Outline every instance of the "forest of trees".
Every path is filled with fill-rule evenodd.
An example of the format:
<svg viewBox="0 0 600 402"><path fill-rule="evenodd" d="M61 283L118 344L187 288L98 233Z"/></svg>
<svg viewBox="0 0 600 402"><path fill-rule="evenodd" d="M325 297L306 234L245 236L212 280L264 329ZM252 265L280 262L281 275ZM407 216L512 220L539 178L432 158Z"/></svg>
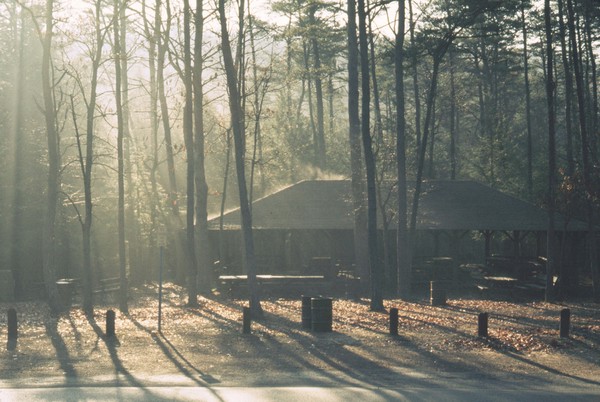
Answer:
<svg viewBox="0 0 600 402"><path fill-rule="evenodd" d="M371 309L382 309L381 284L383 280L376 222L384 201L379 184L387 180L396 183L398 205L388 206L398 218L398 295L406 298L410 279L410 251L422 179L476 180L549 209L548 244L553 244L555 211L589 223L588 258L596 299L600 300L597 241L593 231L600 220L600 132L597 63L600 51L600 3L596 0L346 0L79 0L0 0L0 269L13 270L16 297L29 297L33 283L43 281L52 307L59 308L55 279L76 276L82 279L84 310L93 310L92 287L96 280L109 276L121 277L120 309L127 310L128 284L154 278L159 233L166 232L176 281L187 285L190 306L211 289L207 219L229 208L241 207L245 266L252 296L256 295L250 202L283 186L308 178L351 178L355 210L355 249L358 270L370 280ZM249 301L254 314L261 314L260 301L254 296ZM413 198L408 199L407 182L417 182ZM548 253L548 269L553 269L554 257Z"/></svg>

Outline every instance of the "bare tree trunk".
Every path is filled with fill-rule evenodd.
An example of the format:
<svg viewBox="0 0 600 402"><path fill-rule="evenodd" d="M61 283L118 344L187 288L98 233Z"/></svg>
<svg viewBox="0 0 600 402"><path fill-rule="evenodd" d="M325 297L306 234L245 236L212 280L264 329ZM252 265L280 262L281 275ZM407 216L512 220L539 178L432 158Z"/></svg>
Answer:
<svg viewBox="0 0 600 402"><path fill-rule="evenodd" d="M309 116L309 121L312 135L313 149L313 166L316 167L314 174L317 178L319 174L319 155L320 153L319 148L318 131L317 124L315 124L313 94L312 90L313 76L311 72L310 59L310 52L307 44L303 42L303 47L304 65L306 73L307 100ZM298 103L298 109L300 112L301 103Z"/></svg>
<svg viewBox="0 0 600 402"><path fill-rule="evenodd" d="M585 112L586 108L585 102L583 77L581 70L579 52L575 29L575 15L572 0L567 0L569 37L570 37L573 61L576 83L577 97L579 109L579 117L582 152L583 182L586 195L587 209L588 233L588 244L592 278L593 282L594 298L595 302L600 302L600 271L598 267L597 241L595 236L594 209L591 198L592 190L590 151L590 142L588 136L588 130Z"/></svg>
<svg viewBox="0 0 600 402"><path fill-rule="evenodd" d="M417 153L420 148L422 140L421 121L421 110L420 95L418 77L418 54L416 50L413 50L412 55L412 74L413 88L415 107L415 127L417 147ZM416 21L414 20L413 9L413 0L408 0L409 12L409 26L411 46L416 48L415 41L415 27Z"/></svg>
<svg viewBox="0 0 600 402"><path fill-rule="evenodd" d="M358 65L359 61L356 19L356 0L348 0L348 100L349 132L352 198L354 217L354 246L356 267L361 280L361 288L366 289L369 279L370 268L368 255L367 234L367 221L365 200L363 170L361 159L362 151L360 137L359 92L359 80Z"/></svg>
<svg viewBox="0 0 600 402"><path fill-rule="evenodd" d="M370 50L370 63L373 91L373 107L375 114L375 125L374 129L376 141L375 150L376 155L383 147L383 126L379 91L376 67L374 34L372 30L372 19L369 15L368 22L368 34Z"/></svg>
<svg viewBox="0 0 600 402"><path fill-rule="evenodd" d="M435 96L431 105L431 120L429 133L429 147L428 158L427 171L426 178L431 179L435 179L434 155L436 136L436 109L437 105Z"/></svg>
<svg viewBox="0 0 600 402"><path fill-rule="evenodd" d="M184 74L185 96L184 116L183 120L187 162L187 191L186 236L188 260L187 279L188 301L188 306L193 307L198 306L197 293L197 260L195 246L194 211L195 205L194 201L195 169L194 136L193 117L193 86L191 52L191 13L189 0L184 0Z"/></svg>
<svg viewBox="0 0 600 402"><path fill-rule="evenodd" d="M221 203L220 207L219 226L219 256L220 264L223 265L226 257L224 247L223 237L224 231L224 218L229 176L230 165L231 149L231 128L226 131L226 156L225 167L223 177L223 183Z"/></svg>
<svg viewBox="0 0 600 402"><path fill-rule="evenodd" d="M250 184L250 203L252 203L254 190L254 183L255 171L258 170L258 175L260 176L259 195L263 195L266 188L266 179L263 168L263 146L261 118L272 72L272 65L269 67L268 74L259 79L258 72L259 68L255 42L255 19L253 15L249 15L249 30L251 50L253 85L254 86L253 93L253 112L254 120L253 147L251 163ZM250 0L248 0L248 10L250 7ZM258 169L255 168L258 164Z"/></svg>
<svg viewBox="0 0 600 402"><path fill-rule="evenodd" d="M248 28L250 40L252 67L253 93L253 113L254 121L253 144L250 171L249 198L250 206L254 199L254 179L257 164L261 163L260 160L257 160L258 148L260 140L259 138L261 134L261 124L260 120L261 110L259 106L260 100L258 76L258 71L256 53L253 16L250 12L250 0L247 0L249 17ZM264 178L261 173L261 179L264 180Z"/></svg>
<svg viewBox="0 0 600 402"><path fill-rule="evenodd" d="M21 252L23 245L22 231L23 217L22 204L23 206L23 193L21 184L23 173L22 164L24 159L23 150L23 115L24 105L23 98L25 75L24 71L25 65L24 53L25 43L25 23L24 12L21 7L17 18L16 8L17 4L13 2L13 14L14 50L17 57L17 61L14 68L14 77L16 84L13 96L14 102L13 101L14 108L12 112L13 117L11 130L14 149L13 160L13 196L12 200L13 204L13 219L11 223L11 233L10 268L12 272L15 284L14 292L17 300L21 298L23 294L23 278L22 271L24 267L21 264Z"/></svg>
<svg viewBox="0 0 600 402"><path fill-rule="evenodd" d="M58 132L55 119L55 105L53 97L53 83L51 78L52 72L51 61L53 30L53 12L54 4L53 0L46 0L46 31L43 37L42 48L43 52L42 59L42 84L44 104L44 112L46 128L48 151L48 184L46 202L46 212L44 225L43 248L43 270L44 280L49 299L50 306L54 312L60 307L56 282L56 263L55 258L56 252L55 225L59 183L60 179L59 168Z"/></svg>
<svg viewBox="0 0 600 402"><path fill-rule="evenodd" d="M246 97L246 81L245 77L246 69L246 51L245 18L245 6L246 4L244 0L237 1L238 7L238 17L237 21L238 25L238 29L236 53L234 63L237 69L237 76L238 92L240 96L240 106L243 113L243 123L245 128L245 115L247 98ZM244 135L244 147L246 147L246 139ZM252 208L251 201L250 203L250 208Z"/></svg>
<svg viewBox="0 0 600 402"><path fill-rule="evenodd" d="M141 270L143 266L139 258L141 254L140 249L140 240L141 236L138 224L135 218L136 202L140 202L136 198L133 176L133 165L131 159L131 151L133 143L131 132L131 112L129 102L129 76L128 72L129 68L127 48L127 32L128 28L127 15L127 5L129 0L125 0L120 8L120 31L122 55L121 59L122 83L121 82L123 125L123 147L125 190L125 196L128 201L125 205L125 237L127 246L125 251L126 267L126 274L129 275L129 280L133 281L134 277L133 272L136 272L135 279L140 283ZM152 106L156 117L156 90L154 90L154 102Z"/></svg>
<svg viewBox="0 0 600 402"><path fill-rule="evenodd" d="M382 252L380 258L382 277L382 292L384 283L389 283L391 279L387 277L391 272L390 266L389 249L389 227L390 219L386 207L388 203L390 194L388 191L386 199L382 195L385 178L387 168L380 164L380 172L375 171L376 181L376 201L382 220L383 229L381 234ZM377 155L384 150L384 133L379 90L376 67L376 62L374 34L372 30L372 18L368 14L368 30L367 35L369 40L370 68L370 73L372 81L373 105L375 116L374 130L375 134L374 159L377 160Z"/></svg>
<svg viewBox="0 0 600 402"><path fill-rule="evenodd" d="M166 155L169 183L169 203L171 207L172 215L179 220L179 208L177 183L175 173L174 155L173 150L169 112L166 93L164 83L164 71L165 57L167 49L166 36L170 29L170 19L168 19L165 34L161 30L161 0L156 0L155 5L155 12L154 33L157 51L157 65L156 70L157 90L157 94L160 105L161 117L165 141Z"/></svg>
<svg viewBox="0 0 600 402"><path fill-rule="evenodd" d="M378 311L383 309L383 298L382 293L383 279L381 269L381 262L379 257L377 233L377 211L375 173L376 171L375 160L372 148L372 142L370 130L370 94L369 53L368 49L366 13L365 4L364 0L358 0L357 4L357 8L359 20L359 47L361 74L362 101L361 114L361 131L365 158L365 162L367 181L367 217L369 256L369 260L371 268L371 299L370 308L374 311Z"/></svg>
<svg viewBox="0 0 600 402"><path fill-rule="evenodd" d="M567 142L566 146L567 160L567 168L566 172L568 176L572 176L575 172L575 163L573 139L573 82L572 71L570 62L569 49L566 40L567 34L564 19L565 12L564 9L564 0L558 0L559 29L560 35L559 35L561 46L561 56L565 79L565 110L566 138Z"/></svg>
<svg viewBox="0 0 600 402"><path fill-rule="evenodd" d="M152 157L150 167L150 188L148 200L149 201L150 213L151 234L149 237L149 245L151 249L156 249L158 245L157 233L160 231L159 226L160 224L158 215L159 207L158 183L159 155L159 114L157 105L159 80L157 76L158 64L156 53L160 45L161 34L160 19L160 1L155 2L154 17L154 23L151 30L146 13L146 1L142 1L142 13L148 46L148 59L150 86L150 135L152 147ZM151 264L150 271L155 272L155 266Z"/></svg>
<svg viewBox="0 0 600 402"><path fill-rule="evenodd" d="M396 156L398 181L397 236L397 280L398 296L403 299L407 299L410 295L411 277L411 250L408 229L407 211L408 207L407 200L406 159L406 130L404 88L404 56L405 4L405 0L398 0L399 13L398 20L398 25L395 42L395 81L396 103Z"/></svg>
<svg viewBox="0 0 600 402"><path fill-rule="evenodd" d="M118 166L117 170L118 184L118 236L120 289L119 294L119 308L123 313L128 311L127 299L128 295L128 290L126 266L125 225L125 187L124 164L124 127L122 93L122 66L121 58L124 57L125 50L121 48L120 22L121 14L120 7L126 7L118 0L114 0L113 19L114 43L113 43L115 62L115 95L117 118L117 152Z"/></svg>
<svg viewBox="0 0 600 402"><path fill-rule="evenodd" d="M83 279L83 287L82 294L84 311L88 314L93 313L93 304L91 286L91 213L92 208L91 199L91 189L88 181L89 177L87 171L91 169L91 165L87 165L85 159L81 142L81 136L78 127L76 114L75 103L71 95L71 110L76 139L80 166L82 174L84 185L85 214L83 219L79 217L82 230L82 245L83 265L82 269ZM90 136L86 136L86 141L90 141Z"/></svg>
<svg viewBox="0 0 600 402"><path fill-rule="evenodd" d="M285 96L285 110L287 118L285 122L285 133L288 144L293 144L298 121L299 120L291 118L294 114L293 112L291 82L292 72L292 39L288 36L285 38L286 68L285 72L286 74L284 90ZM296 160L297 156L292 152L290 156L290 161L288 165L290 176L290 181L295 182L296 171L295 167L297 164ZM292 21L292 15L290 12L287 22L286 29L291 29Z"/></svg>
<svg viewBox="0 0 600 402"><path fill-rule="evenodd" d="M330 72L328 73L327 82L328 109L328 130L330 135L334 135L335 123L335 109L334 104L335 96L334 79L335 71L337 71L337 65L336 60L333 60L332 63L333 64L330 68Z"/></svg>
<svg viewBox="0 0 600 402"><path fill-rule="evenodd" d="M598 90L597 71L594 49L594 39L592 32L592 18L591 1L584 1L585 6L584 10L585 16L585 23L584 28L585 34L585 38L584 42L588 57L589 68L591 77L590 78L591 88L590 101L590 116L589 120L590 124L590 133L598 133L599 123L599 119ZM598 142L597 135L591 135L590 152L592 161L598 161ZM597 3L595 7L599 7Z"/></svg>
<svg viewBox="0 0 600 402"><path fill-rule="evenodd" d="M417 172L410 222L410 236L413 240L416 233L416 224L419 200L421 194L422 182L426 150L427 146L429 133L431 129L431 125L434 100L436 95L439 70L439 66L448 47L451 42L442 42L435 50L433 54L433 67L431 75L431 80L430 87L427 99L427 108L423 136L421 146L419 150Z"/></svg>
<svg viewBox="0 0 600 402"><path fill-rule="evenodd" d="M451 175L451 180L456 180L457 172L458 168L457 159L457 120L456 90L455 79L454 50L449 54L450 72L450 153Z"/></svg>
<svg viewBox="0 0 600 402"><path fill-rule="evenodd" d="M382 273L382 291L389 288L397 283L397 280L393 281L391 276L393 272L391 268L390 253L390 224L394 213L389 213L387 208L389 204L391 192L395 189L391 188L383 188L385 182L384 179L385 173L382 169L376 183L376 193L378 208L381 218L382 224L381 241L382 251L381 255ZM384 197L383 191L387 191ZM393 290L396 291L395 287Z"/></svg>
<svg viewBox="0 0 600 402"><path fill-rule="evenodd" d="M203 9L203 0L196 0L195 29L194 72L193 80L194 92L195 149L196 167L195 177L196 191L196 221L198 237L199 255L198 259L200 276L199 290L204 294L209 294L211 290L211 267L207 217L208 203L208 186L206 181L205 160L205 143L203 109L203 86L202 82L203 64L203 51L202 53L204 20Z"/></svg>
<svg viewBox="0 0 600 402"><path fill-rule="evenodd" d="M529 77L528 43L527 40L527 24L525 14L525 1L521 0L521 18L522 26L523 48L524 78L525 85L526 109L527 149L527 186L529 199L533 200L533 146L531 120L531 101Z"/></svg>
<svg viewBox="0 0 600 402"><path fill-rule="evenodd" d="M235 147L235 160L238 179L242 233L244 244L244 260L248 279L249 301L251 313L256 319L263 315L258 294L256 279L256 267L252 229L251 215L246 184L244 158L244 134L243 115L235 67L233 61L225 12L225 0L218 0L218 10L221 29L221 46L226 74L233 135Z"/></svg>
<svg viewBox="0 0 600 402"><path fill-rule="evenodd" d="M545 294L545 299L548 303L554 300L553 278L556 263L555 256L556 245L555 232L556 165L555 124L554 93L553 50L552 39L552 26L550 4L550 0L545 0L544 13L545 20L547 77L546 84L546 92L548 112L548 164L549 168L548 177L548 210L549 218L548 222L547 239L546 285Z"/></svg>
<svg viewBox="0 0 600 402"><path fill-rule="evenodd" d="M476 53L474 56L474 66L477 72L479 78L477 81L477 88L479 112L479 137L484 138L486 134L485 120L486 112L485 99L484 95L483 80L483 73L480 67L480 58Z"/></svg>
<svg viewBox="0 0 600 402"><path fill-rule="evenodd" d="M488 152L489 163L488 180L492 187L496 187L496 173L495 168L496 164L496 138L493 123L497 110L493 101L495 97L493 74L489 59L491 57L487 52L485 46L484 40L482 37L480 41L481 63L482 65L480 73L482 79L480 97L480 123L482 130L482 137L487 136L489 149Z"/></svg>
<svg viewBox="0 0 600 402"><path fill-rule="evenodd" d="M320 54L320 47L314 31L310 38L311 45L313 56L313 62L314 78L316 102L316 109L317 119L315 143L317 168L322 172L326 169L326 153L325 144L324 121L324 109L322 85L322 78ZM313 27L316 23L315 19L316 5L314 1L309 7L309 23Z"/></svg>
<svg viewBox="0 0 600 402"><path fill-rule="evenodd" d="M166 17L164 32L161 27L161 0L156 0L155 9L160 11L155 14L154 31L155 38L157 45L157 90L164 137L168 176L168 182L169 204L171 208L171 213L169 217L166 221L170 233L173 234L176 251L174 254L175 259L174 263L175 267L175 281L178 283L185 283L187 274L181 256L186 256L187 252L181 252L187 249L180 233L180 229L183 224L180 214L178 185L175 173L175 164L171 125L170 121L166 90L164 84L165 80L164 75L166 56L168 45L168 38L171 28L171 23L170 0L165 1Z"/></svg>
<svg viewBox="0 0 600 402"><path fill-rule="evenodd" d="M90 86L90 93L88 98L86 114L86 138L85 151L84 153L80 141L80 137L76 129L78 149L84 188L84 195L85 213L82 225L83 276L83 289L82 293L83 303L83 308L86 314L93 314L93 304L92 285L93 277L91 255L91 231L93 219L92 181L92 172L94 160L93 144L94 140L95 120L98 75L102 54L102 49L104 42L104 36L100 27L101 15L101 1L96 1L95 6L95 42L96 49L95 53L92 57L92 74ZM76 128L76 122L74 104L72 104L74 123Z"/></svg>
<svg viewBox="0 0 600 402"><path fill-rule="evenodd" d="M149 92L150 98L150 135L152 147L151 152L152 157L150 167L150 188L148 200L150 205L151 234L149 238L149 245L151 249L157 248L157 234L159 230L158 214L159 202L157 176L159 164L159 117L158 102L157 55L156 57L157 49L160 45L160 0L155 3L154 14L154 20L151 26L147 13L148 8L146 0L142 0L142 14L145 34L145 38L148 43L148 63L150 86ZM151 265L149 270L152 274L155 270L153 265ZM132 274L132 280L141 279L141 271L139 277L134 279ZM130 221L134 220L132 215ZM134 189L130 188L129 193Z"/></svg>

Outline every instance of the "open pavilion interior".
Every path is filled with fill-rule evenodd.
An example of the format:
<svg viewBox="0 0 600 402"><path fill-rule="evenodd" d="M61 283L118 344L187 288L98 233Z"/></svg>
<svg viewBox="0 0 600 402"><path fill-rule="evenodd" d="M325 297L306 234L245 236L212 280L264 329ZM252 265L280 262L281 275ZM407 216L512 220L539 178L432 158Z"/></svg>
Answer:
<svg viewBox="0 0 600 402"><path fill-rule="evenodd" d="M472 181L424 181L418 209L413 259L413 270L419 271L419 267L437 258L438 262L451 260L455 266L477 264L493 269L503 270L516 277L525 275L531 264L543 262L546 251L546 233L548 226L548 213L543 209L483 184ZM313 262L328 258L341 272L355 272L353 235L354 223L351 195L351 182L347 180L310 180L297 183L254 201L252 205L252 219L258 274L310 274L322 268ZM228 274L242 274L240 215L238 208L209 220L214 261ZM558 273L576 279L585 262L580 251L585 245L586 223L557 214L555 219L562 265ZM381 254L385 261L386 277L393 281L395 277L396 189L393 185L384 185L380 190L381 199L388 200L377 214ZM412 202L412 193L408 193L409 209Z"/></svg>

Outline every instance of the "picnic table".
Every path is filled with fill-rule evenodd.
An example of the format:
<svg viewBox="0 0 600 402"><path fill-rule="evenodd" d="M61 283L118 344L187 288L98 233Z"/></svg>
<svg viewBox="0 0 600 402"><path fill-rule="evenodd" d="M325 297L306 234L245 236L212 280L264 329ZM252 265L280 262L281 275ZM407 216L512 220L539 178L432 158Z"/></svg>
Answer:
<svg viewBox="0 0 600 402"><path fill-rule="evenodd" d="M489 284L493 287L502 288L510 288L514 286L518 281L517 279L512 277L498 276L485 276L484 278L487 282Z"/></svg>
<svg viewBox="0 0 600 402"><path fill-rule="evenodd" d="M319 289L330 284L330 281L326 279L324 275L257 275L256 278L257 285L264 291L288 290L291 291L310 290ZM248 281L247 275L220 275L218 279L219 288L233 294L237 294L246 290Z"/></svg>

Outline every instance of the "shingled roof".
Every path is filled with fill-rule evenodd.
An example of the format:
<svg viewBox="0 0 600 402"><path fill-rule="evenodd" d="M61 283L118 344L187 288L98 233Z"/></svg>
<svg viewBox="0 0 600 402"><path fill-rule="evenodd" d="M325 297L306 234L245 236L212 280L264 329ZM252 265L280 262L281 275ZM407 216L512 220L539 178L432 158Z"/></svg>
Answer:
<svg viewBox="0 0 600 402"><path fill-rule="evenodd" d="M483 184L471 181L429 181L423 183L423 190L419 206L417 229L424 230L441 230L546 231L548 223L548 213L532 204L506 194ZM297 183L255 201L252 207L253 227L257 229L344 229L351 230L353 226L351 194L351 184L349 180L311 180ZM229 228L239 228L240 222L239 208L224 214L224 227ZM566 229L570 231L585 231L587 225L580 221L571 220ZM559 231L564 228L564 217L556 216L556 227ZM214 217L209 223L212 228L218 227L218 217Z"/></svg>

